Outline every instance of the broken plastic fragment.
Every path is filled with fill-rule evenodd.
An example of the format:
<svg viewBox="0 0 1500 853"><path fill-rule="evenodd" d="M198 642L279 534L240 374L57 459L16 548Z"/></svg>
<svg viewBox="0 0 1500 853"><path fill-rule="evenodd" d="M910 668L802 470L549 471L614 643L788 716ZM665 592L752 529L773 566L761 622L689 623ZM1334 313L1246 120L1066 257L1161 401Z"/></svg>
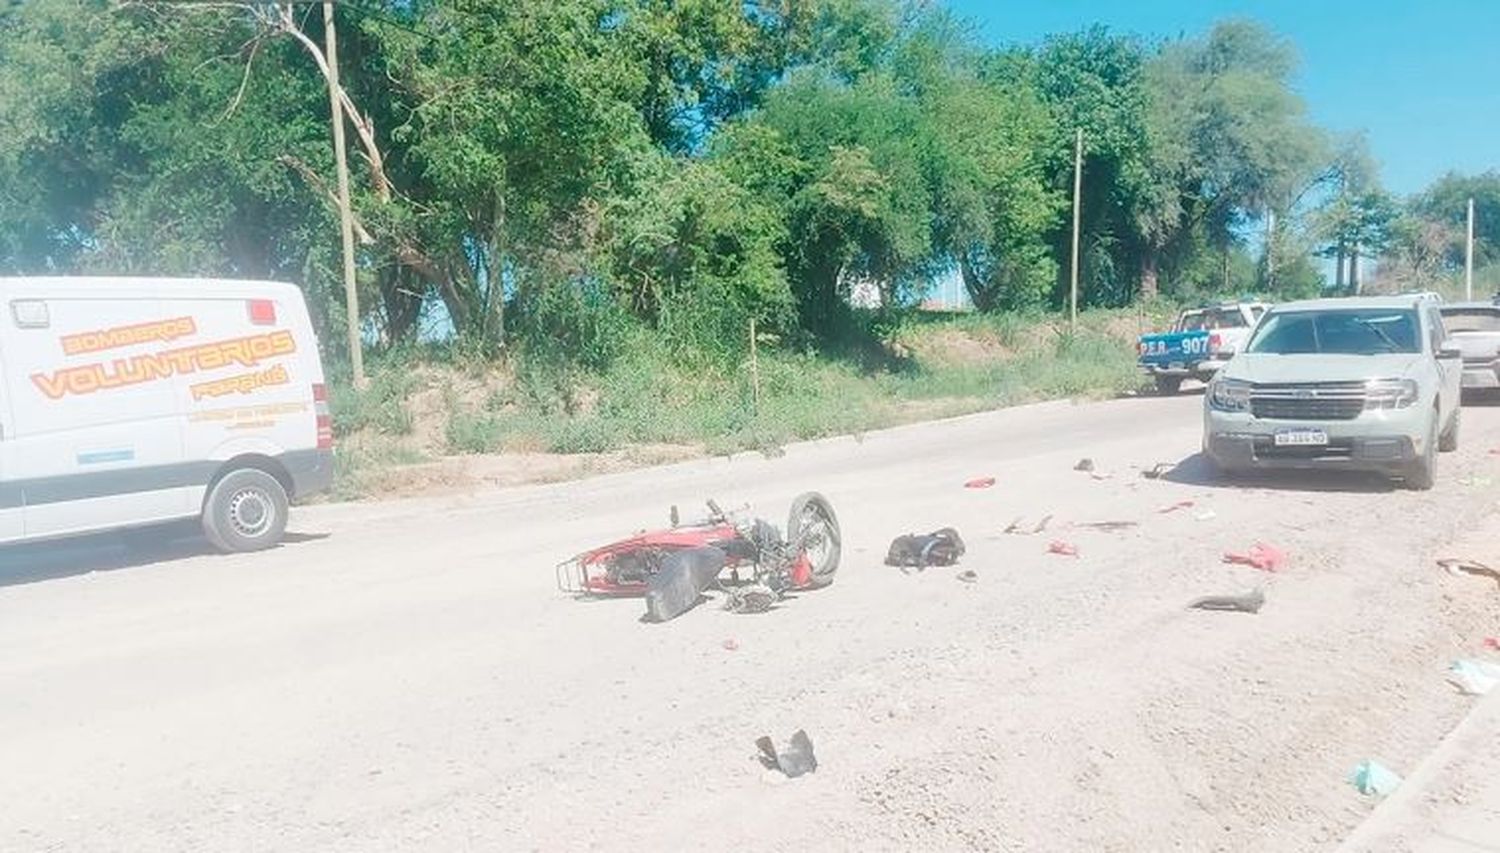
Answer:
<svg viewBox="0 0 1500 853"><path fill-rule="evenodd" d="M1472 575L1488 577L1500 584L1500 571L1479 561L1455 558L1445 558L1437 561L1439 566L1443 568L1451 574L1467 573Z"/></svg>
<svg viewBox="0 0 1500 853"><path fill-rule="evenodd" d="M759 759L767 768L779 770L789 778L795 778L816 770L817 762L810 739L804 730L799 729L791 737L785 749L777 750L770 736L763 736L755 741L760 753Z"/></svg>
<svg viewBox="0 0 1500 853"><path fill-rule="evenodd" d="M1048 553L1063 556L1077 557L1079 553L1077 546L1071 543L1059 540L1053 540L1048 547Z"/></svg>
<svg viewBox="0 0 1500 853"><path fill-rule="evenodd" d="M1245 554L1235 553L1225 553L1222 560L1226 563L1249 566L1256 569L1269 572L1279 571L1285 564L1287 557L1285 553L1276 547L1257 542Z"/></svg>
<svg viewBox="0 0 1500 853"><path fill-rule="evenodd" d="M1074 467L1074 471L1085 472L1093 472L1095 469L1095 465L1092 459L1086 457L1079 460L1079 461Z"/></svg>
<svg viewBox="0 0 1500 853"><path fill-rule="evenodd" d="M974 489L982 489L992 487L996 482L995 477L985 477L968 480L964 485L965 488Z"/></svg>
<svg viewBox="0 0 1500 853"><path fill-rule="evenodd" d="M1402 777L1374 760L1367 760L1360 763L1352 772L1349 781L1362 794L1383 797L1395 791L1402 783Z"/></svg>
<svg viewBox="0 0 1500 853"><path fill-rule="evenodd" d="M1157 513L1166 514L1193 507L1196 503L1192 500L1182 500L1173 504L1160 508Z"/></svg>
<svg viewBox="0 0 1500 853"><path fill-rule="evenodd" d="M1188 608L1221 611L1236 611L1256 614L1264 603L1264 594L1259 588L1250 593L1241 595L1221 595L1207 596L1196 599L1188 604Z"/></svg>

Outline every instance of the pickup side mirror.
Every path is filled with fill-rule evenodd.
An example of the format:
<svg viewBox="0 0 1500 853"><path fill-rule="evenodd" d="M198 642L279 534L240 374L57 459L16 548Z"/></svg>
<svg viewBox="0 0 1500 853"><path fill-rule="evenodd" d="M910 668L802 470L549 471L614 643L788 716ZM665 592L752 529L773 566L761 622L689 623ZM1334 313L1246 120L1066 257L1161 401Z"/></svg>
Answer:
<svg viewBox="0 0 1500 853"><path fill-rule="evenodd" d="M1436 355L1437 359L1443 360L1462 359L1462 350L1457 346L1449 344L1444 344L1438 348Z"/></svg>

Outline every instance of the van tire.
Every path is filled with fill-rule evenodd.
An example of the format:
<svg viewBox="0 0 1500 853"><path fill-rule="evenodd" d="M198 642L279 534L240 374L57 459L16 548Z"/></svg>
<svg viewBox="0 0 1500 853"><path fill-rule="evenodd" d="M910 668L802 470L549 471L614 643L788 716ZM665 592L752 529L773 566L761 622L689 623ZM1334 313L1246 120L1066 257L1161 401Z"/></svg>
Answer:
<svg viewBox="0 0 1500 853"><path fill-rule="evenodd" d="M289 501L285 488L273 475L259 469L244 468L229 472L213 485L205 501L202 516L202 524L205 536L219 550L228 553L260 551L273 547L281 541L286 527L289 511Z"/></svg>

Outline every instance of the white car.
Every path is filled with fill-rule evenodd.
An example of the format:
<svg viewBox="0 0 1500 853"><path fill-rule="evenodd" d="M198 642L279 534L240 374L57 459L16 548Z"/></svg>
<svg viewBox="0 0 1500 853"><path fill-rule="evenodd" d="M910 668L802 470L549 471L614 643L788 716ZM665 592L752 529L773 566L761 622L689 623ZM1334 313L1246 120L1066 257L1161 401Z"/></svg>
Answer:
<svg viewBox="0 0 1500 853"><path fill-rule="evenodd" d="M332 427L319 351L300 288L287 284L241 281L108 278L0 278L0 542L30 541L198 517L209 540L223 551L258 550L278 543L286 527L290 499L327 488L333 473Z"/></svg>
<svg viewBox="0 0 1500 853"><path fill-rule="evenodd" d="M1438 451L1457 449L1460 421L1461 352L1448 340L1435 302L1422 296L1315 300L1277 305L1264 316L1245 348L1224 366L1205 394L1203 449L1210 462L1225 472L1262 468L1337 468L1378 471L1401 477L1411 488L1426 489L1433 485Z"/></svg>

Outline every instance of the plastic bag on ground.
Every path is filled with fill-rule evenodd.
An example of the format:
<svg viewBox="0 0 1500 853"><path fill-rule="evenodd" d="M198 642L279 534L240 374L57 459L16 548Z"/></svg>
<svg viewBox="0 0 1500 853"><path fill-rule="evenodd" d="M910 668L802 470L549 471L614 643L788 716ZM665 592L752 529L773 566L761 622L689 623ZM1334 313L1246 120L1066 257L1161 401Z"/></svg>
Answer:
<svg viewBox="0 0 1500 853"><path fill-rule="evenodd" d="M1486 695L1500 683L1500 666L1477 660L1457 660L1450 667L1446 678L1463 694L1477 696Z"/></svg>

